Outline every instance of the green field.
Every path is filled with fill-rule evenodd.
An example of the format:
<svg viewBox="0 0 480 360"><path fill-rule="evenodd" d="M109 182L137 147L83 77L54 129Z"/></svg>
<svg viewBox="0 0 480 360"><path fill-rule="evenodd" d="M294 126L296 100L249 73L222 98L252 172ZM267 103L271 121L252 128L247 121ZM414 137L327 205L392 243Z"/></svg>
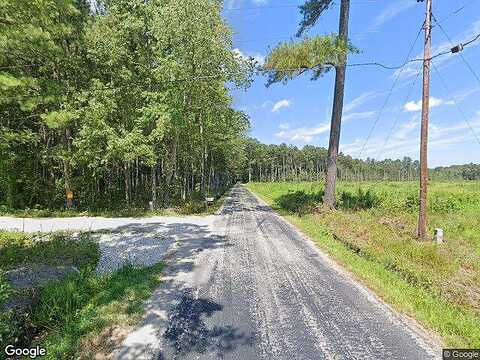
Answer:
<svg viewBox="0 0 480 360"><path fill-rule="evenodd" d="M427 328L439 334L448 346L480 348L480 182L431 183L429 195L429 233L433 235L433 228L443 228L446 242L440 245L418 242L415 237L418 206L418 184L405 182L377 183L340 183L337 188L337 210L326 210L319 206L323 191L323 183L250 183L245 186L252 190L313 239L320 247L384 299L398 310L415 318Z"/></svg>

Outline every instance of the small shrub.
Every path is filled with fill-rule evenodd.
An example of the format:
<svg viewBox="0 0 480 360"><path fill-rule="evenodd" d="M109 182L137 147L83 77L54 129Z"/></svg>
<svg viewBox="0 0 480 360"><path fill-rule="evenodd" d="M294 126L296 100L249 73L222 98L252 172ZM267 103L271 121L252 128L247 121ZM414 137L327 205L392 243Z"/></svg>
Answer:
<svg viewBox="0 0 480 360"><path fill-rule="evenodd" d="M449 212L458 211L462 209L462 204L460 200L454 196L447 196L438 194L434 194L428 197L428 208L431 212L436 213L444 213ZM419 204L420 202L418 193L411 193L406 196L404 206L406 210L413 211L417 211L419 208Z"/></svg>
<svg viewBox="0 0 480 360"><path fill-rule="evenodd" d="M429 208L432 212L437 213L445 213L449 212L458 211L462 209L462 205L459 199L453 196L449 196L445 197L446 196L434 195L429 201Z"/></svg>
<svg viewBox="0 0 480 360"><path fill-rule="evenodd" d="M204 201L198 200L193 200L185 202L182 206L179 207L178 211L179 213L184 215L195 214L200 214L206 211L206 205Z"/></svg>
<svg viewBox="0 0 480 360"><path fill-rule="evenodd" d="M407 195L404 205L405 209L410 211L417 210L419 207L419 194L417 193L411 193Z"/></svg>
<svg viewBox="0 0 480 360"><path fill-rule="evenodd" d="M10 343L14 343L19 334L19 327L15 319L15 315L13 310L7 310L3 309L4 305L9 299L12 293L12 290L10 285L5 278L3 273L0 269L0 348L3 349L6 345Z"/></svg>
<svg viewBox="0 0 480 360"><path fill-rule="evenodd" d="M276 204L283 209L300 214L304 214L312 212L318 203L322 202L323 192L308 194L303 191L296 191L294 192L289 192L286 194L281 196L276 200Z"/></svg>
<svg viewBox="0 0 480 360"><path fill-rule="evenodd" d="M340 198L339 204L341 208L348 209L358 210L361 209L370 209L378 206L381 202L380 198L373 192L370 189L365 192L362 188L358 188L356 194L352 194L345 191L341 193Z"/></svg>

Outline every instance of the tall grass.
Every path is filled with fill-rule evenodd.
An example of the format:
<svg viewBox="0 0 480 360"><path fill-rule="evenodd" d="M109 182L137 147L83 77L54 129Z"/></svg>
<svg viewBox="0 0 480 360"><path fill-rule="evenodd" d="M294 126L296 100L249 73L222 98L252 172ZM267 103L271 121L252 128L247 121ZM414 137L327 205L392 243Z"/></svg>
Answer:
<svg viewBox="0 0 480 360"><path fill-rule="evenodd" d="M437 226L445 230L446 242L439 246L431 242L421 243L415 238L418 207L418 184L406 183L339 183L337 190L337 210L327 211L309 201L308 211L296 211L302 208L301 200L316 197L323 192L323 185L318 183L254 183L246 185L314 238L319 245L378 292L384 298L401 310L417 318L426 326L440 333L448 344L455 346L480 346L480 184L471 182L447 183L432 183L430 187L428 216L430 235ZM295 197L297 202L294 208L288 206L288 197L300 193L304 195ZM401 294L386 281L394 281L395 286L404 290Z"/></svg>

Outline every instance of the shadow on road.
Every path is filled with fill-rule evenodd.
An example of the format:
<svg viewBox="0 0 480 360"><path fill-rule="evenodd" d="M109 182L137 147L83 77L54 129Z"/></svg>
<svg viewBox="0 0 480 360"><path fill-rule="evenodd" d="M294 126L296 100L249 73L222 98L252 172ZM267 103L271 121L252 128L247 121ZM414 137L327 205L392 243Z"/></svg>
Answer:
<svg viewBox="0 0 480 360"><path fill-rule="evenodd" d="M213 253L222 252L232 246L223 233L209 223L201 225L186 221L172 224L159 223L143 224L131 224L117 228L113 233L107 234L101 246L110 247L108 252L114 255L115 259L110 258L104 260L116 262L125 261L136 263L141 256L143 263L158 262L158 254L163 254L162 260L167 264L164 270L161 285L146 304L147 315L144 323L131 334L116 355L116 359L151 359L153 355L158 359L174 359L197 358L200 354L215 353L215 358L220 358L240 346L251 344L254 338L243 333L233 326L209 326L208 321L215 313L222 314L223 305L198 295L202 287L207 288L213 280L208 277L216 271L211 271L217 264L208 260L219 257ZM118 266L115 262L109 266ZM162 246L170 247L165 250Z"/></svg>
<svg viewBox="0 0 480 360"><path fill-rule="evenodd" d="M113 271L120 268L127 263L140 266L150 266L164 260L168 253L172 250L176 243L183 245L187 248L191 245L190 243L196 244L199 240L208 239L208 247L214 246L219 239L215 235L211 233L208 225L196 224L188 222L169 223L157 222L158 223L140 224L132 224L121 226L112 231L107 231L93 236L98 236L102 254L97 269L101 273Z"/></svg>
<svg viewBox="0 0 480 360"><path fill-rule="evenodd" d="M237 346L252 345L254 341L253 336L246 334L231 326L220 327L216 326L209 328L204 319L210 317L216 312L222 311L223 306L212 301L197 297L193 289L187 289L184 293L178 305L174 307L170 313L168 325L164 337L175 350L176 354L182 357L190 353L196 353L203 354L207 352L214 353L218 358L222 358L226 353L234 350ZM165 359L165 355L161 354L158 359Z"/></svg>

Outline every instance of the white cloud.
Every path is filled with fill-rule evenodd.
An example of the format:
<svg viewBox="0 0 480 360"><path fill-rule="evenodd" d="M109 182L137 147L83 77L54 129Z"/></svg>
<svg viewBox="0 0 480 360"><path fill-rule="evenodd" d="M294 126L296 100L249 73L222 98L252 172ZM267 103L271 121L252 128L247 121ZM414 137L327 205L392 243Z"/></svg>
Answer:
<svg viewBox="0 0 480 360"><path fill-rule="evenodd" d="M239 49L237 48L236 48L232 50L235 56L240 59L244 61L250 61L252 60L256 62L256 64L262 66L265 62L265 56L264 56L259 53L246 54Z"/></svg>
<svg viewBox="0 0 480 360"><path fill-rule="evenodd" d="M342 117L342 122L360 119L364 119L371 118L378 112L375 111L367 111L363 112L356 112L347 114Z"/></svg>
<svg viewBox="0 0 480 360"><path fill-rule="evenodd" d="M358 107L362 105L373 98L374 98L378 95L373 91L369 91L362 94L351 101L344 106L344 111L347 112L351 111Z"/></svg>
<svg viewBox="0 0 480 360"><path fill-rule="evenodd" d="M313 127L303 127L291 129L290 124L286 123L279 125L279 130L281 130L274 135L277 137L291 142L302 143L312 143L316 140L316 136L330 131L330 122L325 122ZM361 112L351 113L343 116L342 121L343 122L373 117L376 113L375 111L367 111L365 112Z"/></svg>
<svg viewBox="0 0 480 360"><path fill-rule="evenodd" d="M248 6L248 2L244 0L227 0L223 3L225 4L225 9L230 10L232 9L241 7L245 2ZM269 3L269 0L251 0L250 2L254 5L261 6L265 5Z"/></svg>
<svg viewBox="0 0 480 360"><path fill-rule="evenodd" d="M419 117L417 116L413 116L409 122L400 126L399 131L398 129L394 135L394 139L401 140L407 139L411 134L414 130L416 130L420 123Z"/></svg>
<svg viewBox="0 0 480 360"><path fill-rule="evenodd" d="M291 106L292 102L290 100L284 99L279 101L274 104L271 111L273 112L277 112L283 108L287 108Z"/></svg>
<svg viewBox="0 0 480 360"><path fill-rule="evenodd" d="M422 110L422 100L417 100L419 101L411 101L405 104L404 107L404 111L409 112L417 112ZM430 97L429 107L432 108L440 106L444 104L448 105L452 105L452 102L450 101L445 102L444 100L433 97Z"/></svg>
<svg viewBox="0 0 480 360"><path fill-rule="evenodd" d="M262 108L266 108L269 107L272 103L271 101L267 100L268 101L263 102L261 106Z"/></svg>
<svg viewBox="0 0 480 360"><path fill-rule="evenodd" d="M410 156L418 159L419 149L419 134L413 132L419 128L419 119L412 118L410 122L402 126L390 140L386 143L384 137L380 136L369 141L363 152L362 149L365 143L365 139L357 139L351 143L341 145L341 151L355 157L361 156L363 158L369 157L377 159L392 158L401 158L404 156ZM467 142L475 143L475 137L470 128L477 129L480 127L480 112L475 118L469 119L470 126L464 121L459 120L457 124L444 126L434 123L430 123L429 144L429 150L433 155L435 149L440 150L449 145ZM476 135L479 136L478 129Z"/></svg>
<svg viewBox="0 0 480 360"><path fill-rule="evenodd" d="M278 138L293 142L306 143L312 143L316 135L319 135L326 132L330 130L330 123L322 123L317 126L310 128L303 127L294 129L284 129L275 134Z"/></svg>

